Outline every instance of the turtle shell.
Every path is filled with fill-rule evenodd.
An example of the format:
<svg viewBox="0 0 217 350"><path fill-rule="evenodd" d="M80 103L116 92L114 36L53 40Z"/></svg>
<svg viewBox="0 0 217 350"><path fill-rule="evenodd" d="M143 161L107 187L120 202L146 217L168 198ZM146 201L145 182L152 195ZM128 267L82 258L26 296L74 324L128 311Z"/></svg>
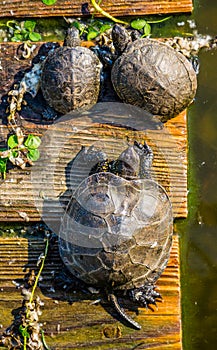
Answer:
<svg viewBox="0 0 217 350"><path fill-rule="evenodd" d="M72 198L64 215L60 231L60 254L63 261L71 273L88 284L98 287L105 287L115 289L129 289L149 283L155 282L166 266L169 256L172 240L172 225L173 221L171 203L164 189L154 181L149 179L142 179L128 180L110 173L97 173L88 177L79 185Z"/></svg>
<svg viewBox="0 0 217 350"><path fill-rule="evenodd" d="M126 50L115 62L112 69L112 83L120 99L127 103L138 106L156 115L162 116L163 121L175 116L185 109L192 101L195 95L197 87L197 81L196 74L191 64L185 56L177 52L172 48L165 44L153 39L139 39L128 45Z"/></svg>
<svg viewBox="0 0 217 350"><path fill-rule="evenodd" d="M84 47L68 47L64 46L58 48L49 54L45 61L42 72L41 87L43 95L48 104L57 111L64 114L72 110L76 110L80 108L90 107L97 102L100 85L100 69L101 65L97 56L90 50Z"/></svg>

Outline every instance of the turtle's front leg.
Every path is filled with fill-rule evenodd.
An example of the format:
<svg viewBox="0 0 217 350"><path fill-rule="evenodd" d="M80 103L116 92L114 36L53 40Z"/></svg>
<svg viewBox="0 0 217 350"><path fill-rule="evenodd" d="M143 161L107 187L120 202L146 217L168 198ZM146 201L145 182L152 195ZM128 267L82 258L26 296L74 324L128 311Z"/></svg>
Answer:
<svg viewBox="0 0 217 350"><path fill-rule="evenodd" d="M145 284L144 286L137 288L132 289L128 291L129 298L134 302L138 303L138 304L147 308L148 308L149 305L156 305L156 303L161 301L162 298L160 294L155 290L156 288L156 286L152 284Z"/></svg>
<svg viewBox="0 0 217 350"><path fill-rule="evenodd" d="M140 155L140 169L139 174L141 178L151 178L151 170L153 159L153 152L151 148L144 142L144 145L140 146L142 151Z"/></svg>

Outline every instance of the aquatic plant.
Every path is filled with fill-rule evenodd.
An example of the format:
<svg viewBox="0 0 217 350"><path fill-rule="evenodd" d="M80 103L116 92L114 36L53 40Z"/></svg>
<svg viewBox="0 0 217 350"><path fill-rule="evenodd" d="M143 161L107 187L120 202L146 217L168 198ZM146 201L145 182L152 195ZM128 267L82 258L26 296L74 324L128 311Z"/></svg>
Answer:
<svg viewBox="0 0 217 350"><path fill-rule="evenodd" d="M39 137L32 134L28 134L25 138L22 131L19 127L17 127L14 134L9 137L7 141L7 148L1 149L0 152L0 172L4 180L6 177L7 165L8 161L17 166L23 169L25 168L27 164L32 165L35 161L39 159L40 155L38 148L40 145L41 141Z"/></svg>

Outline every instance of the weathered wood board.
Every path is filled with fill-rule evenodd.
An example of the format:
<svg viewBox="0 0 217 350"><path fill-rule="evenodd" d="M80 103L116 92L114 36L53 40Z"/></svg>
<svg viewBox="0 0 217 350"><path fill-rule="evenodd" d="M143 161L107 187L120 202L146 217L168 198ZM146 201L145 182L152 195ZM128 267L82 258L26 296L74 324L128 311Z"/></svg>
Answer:
<svg viewBox="0 0 217 350"><path fill-rule="evenodd" d="M171 198L173 206L174 217L185 217L187 212L186 201L186 192L187 194L185 147L186 149L185 139L182 133L184 126L184 118L183 115L176 119L176 127L172 123L170 130L177 132L177 138L170 137L165 138L170 134L166 132L162 134L162 130L152 130L147 134L141 132L127 131L118 127L117 128L98 124L85 128L79 132L73 133L73 127L68 130L64 125L64 128L50 126L48 133L52 134L52 142L46 145L46 139L42 138L41 157L34 167L23 170L17 169L11 169L7 175L6 179L2 182L0 190L0 219L3 221L21 221L26 220L20 213L26 213L26 218L29 221L36 221L40 220L43 208L48 211L50 220L56 219L57 215L61 215L58 198L61 198L62 202L67 203L70 193L68 186L71 174L70 169L68 171L68 165L80 149L82 145L90 145L100 140L105 143L110 147L120 153L123 148L120 148L122 141L126 140L126 133L129 141L146 139L152 147L155 154L153 172L155 177L171 194ZM22 121L25 130L38 134L43 134L48 128ZM6 134L7 130L4 126L0 126L2 135L6 138ZM75 174L75 184L78 184L80 173ZM79 127L75 120L73 126L79 129ZM51 199L47 203L43 198Z"/></svg>
<svg viewBox="0 0 217 350"><path fill-rule="evenodd" d="M130 130L121 126L109 124L109 118L106 119L106 123L102 125L103 119L94 115L91 121L89 115L82 115L79 119L77 115L66 122L61 119L54 124L46 125L30 104L21 111L21 118L19 122L24 132L36 134L42 136L41 157L34 167L23 169L10 169L5 180L1 182L0 193L0 221L23 221L24 217L20 213L25 213L25 219L29 221L37 221L41 219L41 214L44 205L43 196L52 200L46 207L52 221L62 212L58 210L59 206L58 197L66 204L70 194L68 186L71 174L67 167L70 162L75 156L82 146L89 146L100 140L104 142L106 151L118 154L123 150L122 142L132 142L136 139L140 141L146 139L154 151L153 176L169 191L173 206L174 217L187 217L187 188L186 127L186 116L185 112L163 124L148 127L146 131L141 131L141 120L131 124L136 127L136 123L140 124L137 130ZM10 130L4 125L7 93L12 85L23 73L26 68L30 67L31 60L19 59L17 53L18 45L2 44L2 52L1 57L2 73L0 79L2 102L0 106L0 113L3 121L0 125L0 141L5 141ZM125 125L126 121L122 115L118 120L118 124ZM114 103L107 102L107 108L113 108ZM42 172L46 180L43 185L41 176ZM145 128L148 123L142 122ZM74 180L79 178L78 173ZM35 103L40 105L40 100Z"/></svg>
<svg viewBox="0 0 217 350"><path fill-rule="evenodd" d="M40 284L41 289L37 289L36 294L40 296L44 304L40 321L45 332L46 340L51 349L113 349L128 349L181 350L180 327L180 308L179 299L180 295L179 274L179 260L178 237L174 236L172 250L168 266L157 284L164 301L158 304L158 309L154 307L154 311L149 309L140 308L138 315L133 311L127 310L133 307L130 303L120 300L127 312L142 325L142 329L138 331L125 326L118 321L116 314L107 301L103 300L102 304L93 305L90 303L97 299L99 295L77 294L58 289L52 289L53 277L53 272L61 271L62 264L59 258L57 246L53 247L47 259ZM5 330L11 323L13 319L11 312L21 306L22 298L18 289L14 285L13 281L20 281L29 270L36 268L37 258L44 249L43 240L16 238L0 238L0 317L1 331ZM109 339L108 334L111 334Z"/></svg>
<svg viewBox="0 0 217 350"><path fill-rule="evenodd" d="M0 17L35 17L58 16L83 16L94 13L94 9L91 5L91 1L83 1L79 0L77 1L57 0L56 4L49 6L44 5L40 0L29 1L27 0L18 0L8 1L0 0L0 9L1 7ZM104 10L115 16L142 15L155 14L176 13L191 12L193 8L192 0L184 0L180 1L176 0L163 0L165 1L157 0L118 0L120 1L103 0L101 5Z"/></svg>
<svg viewBox="0 0 217 350"><path fill-rule="evenodd" d="M42 156L36 167L23 170L17 169L10 169L6 179L0 183L0 221L9 222L22 221L39 221L47 193L49 181L43 184L36 176L33 184L32 172L37 174L44 173L45 179L50 173L54 174L52 182L54 191L52 199L57 199L62 195L62 203L66 204L69 197L67 185L71 175L67 170L67 166L75 155L83 145L90 145L100 139L107 145L108 150L118 149L123 141L131 142L135 139L146 139L153 149L155 156L153 167L153 175L170 193L175 217L187 217L187 147L186 116L185 112L165 124L163 129L156 128L144 131L133 130L108 123L104 124L97 118L92 122L88 119L78 120L72 119L72 123L70 128L64 124L58 123L54 125L42 122L40 115L30 104L24 108L18 121L24 131L33 133L41 136L52 135L54 143L46 143L46 153L42 152ZM102 306L98 305L91 305L90 296L63 292L59 290L51 291L53 271L60 271L62 267L56 247L47 261L43 274L44 278L38 291L45 304L41 320L45 331L48 344L54 349L149 349L181 349L179 254L178 236L174 235L172 252L168 266L158 283L159 288L164 300L155 311L140 309L138 317L131 311L127 311L142 324L142 331L136 331L121 325L121 337L105 337L105 327L116 329L120 324L114 317L115 313L105 301ZM21 300L20 292L11 281L24 278L24 268L35 268L37 259L43 249L43 242L35 239L30 240L18 238L1 238L0 243L0 322L3 330L9 325L13 318L10 311L19 307ZM24 72L31 64L31 60L25 60L19 57L18 44L2 44L0 56L1 63L0 90L2 101L0 108L2 119L0 126L0 141L2 145L6 139L9 131L5 122L5 109L7 105L7 94L13 83L19 81ZM61 219L57 200L53 200L47 206L50 222ZM124 303L124 307L130 307L129 303ZM75 174L75 181L80 175ZM71 297L72 306L68 301ZM48 156L49 162L45 163Z"/></svg>

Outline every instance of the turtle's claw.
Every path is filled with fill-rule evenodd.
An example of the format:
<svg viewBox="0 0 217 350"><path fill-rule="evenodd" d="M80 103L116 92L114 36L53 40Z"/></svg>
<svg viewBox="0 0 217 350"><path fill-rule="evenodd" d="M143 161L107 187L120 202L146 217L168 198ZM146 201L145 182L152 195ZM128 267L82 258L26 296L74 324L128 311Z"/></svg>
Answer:
<svg viewBox="0 0 217 350"><path fill-rule="evenodd" d="M129 295L130 299L139 304L147 308L152 304L152 305L156 305L157 302L161 302L162 297L161 297L160 293L158 293L155 289L157 288L153 285L149 284L145 284L144 286L137 288L129 290Z"/></svg>

